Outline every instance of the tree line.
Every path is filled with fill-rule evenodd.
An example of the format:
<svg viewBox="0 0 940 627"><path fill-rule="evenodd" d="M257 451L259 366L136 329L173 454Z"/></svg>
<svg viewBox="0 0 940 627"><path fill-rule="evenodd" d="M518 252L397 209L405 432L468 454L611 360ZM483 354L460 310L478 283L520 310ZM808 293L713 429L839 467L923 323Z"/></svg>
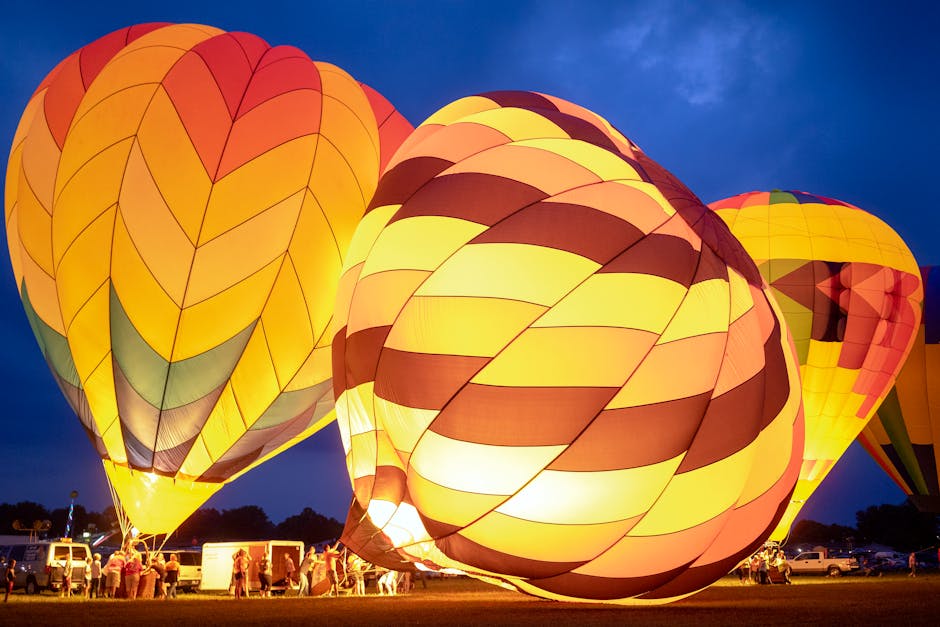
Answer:
<svg viewBox="0 0 940 627"><path fill-rule="evenodd" d="M229 509L202 508L196 511L174 532L167 543L174 545L200 545L205 542L259 539L279 539L300 540L307 544L314 544L337 538L342 534L343 524L333 518L320 514L308 507L276 524L272 522L262 508L254 505ZM31 527L35 521L49 520L51 524L48 531L42 533L40 537L59 537L64 536L68 513L67 508L49 510L38 503L25 501L14 504L0 503L0 535L26 534L14 529L14 521L19 521L21 526ZM86 530L93 536L119 528L114 508L110 506L101 512L87 511L81 504L76 504L73 511L72 538L80 538Z"/></svg>
<svg viewBox="0 0 940 627"><path fill-rule="evenodd" d="M937 547L940 533L940 518L937 514L921 512L908 500L899 505L886 504L869 507L856 513L856 527L834 524L827 525L813 520L800 520L792 529L786 544L852 545L856 547L871 544L877 544L887 546L901 552L919 551L929 547Z"/></svg>

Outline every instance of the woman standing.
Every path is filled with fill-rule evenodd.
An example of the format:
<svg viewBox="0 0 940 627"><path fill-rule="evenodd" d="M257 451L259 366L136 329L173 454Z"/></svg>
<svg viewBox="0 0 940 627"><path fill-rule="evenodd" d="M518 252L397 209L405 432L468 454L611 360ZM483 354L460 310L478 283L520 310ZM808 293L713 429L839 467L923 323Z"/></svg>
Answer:
<svg viewBox="0 0 940 627"><path fill-rule="evenodd" d="M165 568L165 582L169 587L167 591L167 597L175 599L176 595L180 566L177 554L171 554L169 562L166 563Z"/></svg>
<svg viewBox="0 0 940 627"><path fill-rule="evenodd" d="M260 596L263 598L270 596L271 580L272 574L270 561L267 553L265 553L258 562L258 573L260 584Z"/></svg>
<svg viewBox="0 0 940 627"><path fill-rule="evenodd" d="M244 549L240 549L236 555L234 563L235 598L239 599L245 596L249 562Z"/></svg>
<svg viewBox="0 0 940 627"><path fill-rule="evenodd" d="M136 599L142 570L141 557L139 553L134 551L125 566L125 574L124 581L128 599Z"/></svg>

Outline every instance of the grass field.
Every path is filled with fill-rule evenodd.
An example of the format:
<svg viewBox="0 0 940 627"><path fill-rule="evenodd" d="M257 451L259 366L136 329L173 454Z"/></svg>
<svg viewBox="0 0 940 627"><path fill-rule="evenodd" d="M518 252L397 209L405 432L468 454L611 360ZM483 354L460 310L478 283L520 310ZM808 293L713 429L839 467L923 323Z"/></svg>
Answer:
<svg viewBox="0 0 940 627"><path fill-rule="evenodd" d="M462 578L430 580L426 590L419 585L412 593L396 597L286 598L235 600L230 597L188 594L174 601L147 601L60 599L50 595L28 597L18 591L7 604L0 603L0 625L194 625L251 624L401 625L405 624L514 625L693 625L700 627L746 624L767 625L801 625L806 624L853 625L938 624L940 615L940 574L928 573L913 579L898 575L875 578L850 577L835 579L820 577L794 578L794 585L741 586L736 579L726 578L696 596L669 605L653 607L626 607L597 604L574 604L543 601Z"/></svg>

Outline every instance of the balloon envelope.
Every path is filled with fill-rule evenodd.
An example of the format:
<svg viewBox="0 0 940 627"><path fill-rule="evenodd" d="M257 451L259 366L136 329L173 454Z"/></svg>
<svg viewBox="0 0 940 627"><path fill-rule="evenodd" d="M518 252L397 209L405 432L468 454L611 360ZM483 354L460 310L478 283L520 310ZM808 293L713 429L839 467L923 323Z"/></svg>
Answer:
<svg viewBox="0 0 940 627"><path fill-rule="evenodd" d="M451 567L554 599L661 602L693 593L726 574L770 532L782 512L798 473L803 427L797 367L789 338L752 262L727 230L687 189L597 115L566 101L533 93L499 92L462 99L439 110L413 132L392 158L351 245L338 296L334 367L337 415L361 524L346 527L362 551L389 551L430 568ZM371 543L351 533L366 524L375 526Z"/></svg>
<svg viewBox="0 0 940 627"><path fill-rule="evenodd" d="M314 62L295 47L270 45L253 35L191 25L132 27L102 54L76 53L79 72L53 71L30 102L15 140L8 173L7 226L13 264L25 309L50 367L101 456L112 484L135 527L146 533L169 532L223 484L332 421L329 342L334 297L345 250L378 180L380 158L378 129L369 97L352 77L333 65Z"/></svg>
<svg viewBox="0 0 940 627"><path fill-rule="evenodd" d="M912 350L901 371L894 387L879 408L876 416L859 435L859 441L878 463L922 511L940 513L940 481L937 476L940 465L940 269L934 265L921 268L925 294L922 320Z"/></svg>
<svg viewBox="0 0 940 627"><path fill-rule="evenodd" d="M859 208L837 200L800 192L773 191L746 193L710 204L755 260L784 313L796 345L800 363L806 422L806 441L799 481L789 508L771 538L783 540L800 509L875 412L889 390L912 345L923 294L916 262L904 242L886 223Z"/></svg>

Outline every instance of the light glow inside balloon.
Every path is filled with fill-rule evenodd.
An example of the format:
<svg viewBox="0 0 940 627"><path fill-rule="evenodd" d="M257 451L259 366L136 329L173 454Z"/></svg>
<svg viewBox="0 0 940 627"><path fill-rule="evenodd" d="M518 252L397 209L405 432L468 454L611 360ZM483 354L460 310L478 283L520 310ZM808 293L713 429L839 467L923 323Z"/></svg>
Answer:
<svg viewBox="0 0 940 627"><path fill-rule="evenodd" d="M372 543L359 540L360 552L389 553L427 568L453 568L550 599L659 603L686 596L716 581L764 540L783 512L798 474L804 434L796 356L773 300L767 297L757 268L724 226L693 194L600 117L565 100L527 92L499 92L460 99L434 114L411 134L391 160L352 242L339 289L333 375L338 419L355 497L346 538L369 524Z"/></svg>
<svg viewBox="0 0 940 627"><path fill-rule="evenodd" d="M801 192L772 191L743 194L710 204L754 259L784 313L798 350L806 416L806 441L800 477L791 504L771 538L783 540L800 509L870 419L891 387L911 348L919 321L923 292L916 261L903 240L886 224L865 210L837 200Z"/></svg>
<svg viewBox="0 0 940 627"><path fill-rule="evenodd" d="M346 248L376 185L380 166L380 138L370 99L358 82L338 67L313 61L297 48L271 45L253 35L190 24L135 26L103 38L72 55L49 75L28 105L14 139L7 177L6 218L12 265L29 320L52 371L101 456L112 485L134 525L145 533L170 532L222 485L332 421L330 340L333 303Z"/></svg>
<svg viewBox="0 0 940 627"><path fill-rule="evenodd" d="M913 347L898 376L893 390L889 393L873 418L858 437L865 449L922 511L940 513L940 480L937 473L940 468L940 268L933 266L921 267L925 295L922 318Z"/></svg>

